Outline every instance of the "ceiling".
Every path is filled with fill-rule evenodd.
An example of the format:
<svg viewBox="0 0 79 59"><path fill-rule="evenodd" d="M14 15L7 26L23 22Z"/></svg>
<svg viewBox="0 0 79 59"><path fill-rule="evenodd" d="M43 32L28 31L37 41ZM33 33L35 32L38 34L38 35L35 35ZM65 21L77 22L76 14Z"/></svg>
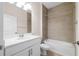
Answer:
<svg viewBox="0 0 79 59"><path fill-rule="evenodd" d="M64 2L43 2L44 5L49 9L54 7Z"/></svg>
<svg viewBox="0 0 79 59"><path fill-rule="evenodd" d="M21 8L22 6L23 10L31 10L31 6L30 3L22 2L10 2L8 3L14 4L18 7ZM64 2L42 2L42 4L43 4L49 9L54 7Z"/></svg>

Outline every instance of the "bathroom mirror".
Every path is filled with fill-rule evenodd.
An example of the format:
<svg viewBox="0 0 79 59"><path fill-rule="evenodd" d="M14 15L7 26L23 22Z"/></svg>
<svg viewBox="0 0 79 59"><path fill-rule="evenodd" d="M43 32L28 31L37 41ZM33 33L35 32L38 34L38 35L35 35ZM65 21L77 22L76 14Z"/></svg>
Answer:
<svg viewBox="0 0 79 59"><path fill-rule="evenodd" d="M7 29L5 30L10 29L12 31L12 30L15 30L13 31L14 34L26 34L26 33L31 33L31 6L30 3L28 4L28 3L25 3L25 2L21 4L18 1L17 3L10 3L10 2L6 2L6 3L4 3L4 13L6 13L6 14L4 14L4 18L7 19L8 17L9 21L8 22L10 22L10 24L7 25L4 23L6 26L5 28L7 27ZM9 25L9 27L11 27L11 29L7 27ZM7 20L3 21L6 22ZM14 22L15 24L11 23ZM15 19L16 19L16 22L15 22ZM10 24L13 24L10 26ZM13 26L12 28L11 26ZM9 18L11 18L9 19ZM23 7L23 8L22 7ZM7 9L7 10L6 10ZM11 20L10 20L11 19ZM15 27L15 28L14 27Z"/></svg>

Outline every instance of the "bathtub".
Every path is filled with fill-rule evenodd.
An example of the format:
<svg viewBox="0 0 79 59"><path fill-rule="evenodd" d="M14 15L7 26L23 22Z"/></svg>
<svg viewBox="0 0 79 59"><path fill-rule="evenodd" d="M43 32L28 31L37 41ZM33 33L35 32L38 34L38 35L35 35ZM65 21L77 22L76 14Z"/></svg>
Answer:
<svg viewBox="0 0 79 59"><path fill-rule="evenodd" d="M67 42L56 40L51 39L47 39L47 41L45 41L45 44L49 45L50 48L48 49L52 51L57 51L58 52L64 56L75 56L75 48L74 44Z"/></svg>

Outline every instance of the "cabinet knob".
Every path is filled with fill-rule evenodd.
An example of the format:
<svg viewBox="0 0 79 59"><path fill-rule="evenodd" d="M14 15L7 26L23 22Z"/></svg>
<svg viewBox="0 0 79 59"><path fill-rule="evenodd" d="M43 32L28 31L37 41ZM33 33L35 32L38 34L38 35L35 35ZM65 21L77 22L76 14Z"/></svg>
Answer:
<svg viewBox="0 0 79 59"><path fill-rule="evenodd" d="M31 49L27 52L29 53L28 56L32 56L32 49Z"/></svg>
<svg viewBox="0 0 79 59"><path fill-rule="evenodd" d="M28 56L30 56L30 49L28 52Z"/></svg>
<svg viewBox="0 0 79 59"><path fill-rule="evenodd" d="M32 48L31 50L31 56L32 54Z"/></svg>

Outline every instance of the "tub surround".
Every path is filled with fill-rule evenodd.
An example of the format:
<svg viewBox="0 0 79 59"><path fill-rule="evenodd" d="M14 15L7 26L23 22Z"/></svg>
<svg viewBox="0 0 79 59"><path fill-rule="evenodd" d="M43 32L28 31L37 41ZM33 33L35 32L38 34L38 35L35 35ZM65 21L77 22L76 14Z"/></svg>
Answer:
<svg viewBox="0 0 79 59"><path fill-rule="evenodd" d="M75 35L74 37L75 29L75 25L74 20L75 22L74 18L75 20L74 16L75 12L75 3L71 2L66 2L68 3L61 3L61 4L49 9L47 9L43 4L42 7L42 40L46 40L46 38L60 40L70 42L74 42Z"/></svg>
<svg viewBox="0 0 79 59"><path fill-rule="evenodd" d="M48 10L43 4L42 6L42 39L43 41L48 38Z"/></svg>
<svg viewBox="0 0 79 59"><path fill-rule="evenodd" d="M75 55L75 48L73 44L72 43L74 42L75 38L75 22L74 24L75 18L75 3L73 2L68 2L64 3L61 3L61 4L47 10L44 5L43 7L42 5L42 36L43 40L42 38L43 42L45 40L51 39L52 40L57 40L54 42L55 41L51 41L50 45L53 45L51 47L54 47L51 49L50 47L50 51L48 51L48 55L53 55L53 53L57 53L54 55L58 54L59 55ZM59 45L59 41L60 42L62 42L62 45L61 43ZM66 41L66 45L65 43ZM61 44L61 47L60 45Z"/></svg>
<svg viewBox="0 0 79 59"><path fill-rule="evenodd" d="M48 37L49 39L53 39L65 41L70 42L74 42L74 34L75 30L73 29L75 29L75 25L74 20L75 22L74 17L75 13L74 15L75 9L75 3L69 2L65 2L67 3L63 3L55 7L48 10Z"/></svg>

